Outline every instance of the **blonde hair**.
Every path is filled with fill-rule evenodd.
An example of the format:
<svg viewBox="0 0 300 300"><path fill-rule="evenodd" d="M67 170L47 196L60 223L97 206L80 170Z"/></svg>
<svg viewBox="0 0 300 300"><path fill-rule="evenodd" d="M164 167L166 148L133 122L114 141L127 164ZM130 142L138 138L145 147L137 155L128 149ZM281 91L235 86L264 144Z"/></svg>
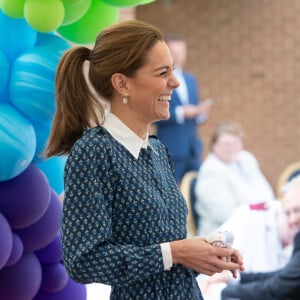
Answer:
<svg viewBox="0 0 300 300"><path fill-rule="evenodd" d="M57 107L48 143L45 152L46 157L58 155L68 154L76 140L81 137L85 128L97 125L100 125L104 112L103 105L97 96L109 102L115 92L111 82L111 78L113 74L118 72L130 77L134 77L137 70L145 64L148 51L159 41L163 41L163 36L160 30L154 26L144 22L135 20L130 20L117 23L100 32L96 40L94 48L92 50L86 47L75 47L68 50L61 59L58 65L55 81L56 91L56 101ZM92 87L92 90L88 83L83 73L84 63L89 60L88 79Z"/></svg>
<svg viewBox="0 0 300 300"><path fill-rule="evenodd" d="M231 121L223 121L216 126L211 136L210 145L211 149L213 146L219 139L223 134L230 134L239 137L243 142L244 138L244 132L242 128L239 123Z"/></svg>

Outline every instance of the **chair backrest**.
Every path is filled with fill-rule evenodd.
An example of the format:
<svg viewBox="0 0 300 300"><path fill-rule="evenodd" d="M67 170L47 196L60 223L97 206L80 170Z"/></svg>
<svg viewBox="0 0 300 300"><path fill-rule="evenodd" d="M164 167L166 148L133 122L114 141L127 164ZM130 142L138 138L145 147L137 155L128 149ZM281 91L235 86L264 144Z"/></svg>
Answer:
<svg viewBox="0 0 300 300"><path fill-rule="evenodd" d="M198 214L197 213L194 208L195 206L196 199L194 191L197 178L197 172L195 171L189 171L183 176L180 187L181 192L186 201L188 209L187 229L189 236L193 236L197 235L197 229L199 218Z"/></svg>
<svg viewBox="0 0 300 300"><path fill-rule="evenodd" d="M277 187L276 195L278 199L281 199L283 195L282 194L282 189L285 184L295 177L299 175L300 175L300 161L298 161L290 164L284 169L280 175L278 180Z"/></svg>

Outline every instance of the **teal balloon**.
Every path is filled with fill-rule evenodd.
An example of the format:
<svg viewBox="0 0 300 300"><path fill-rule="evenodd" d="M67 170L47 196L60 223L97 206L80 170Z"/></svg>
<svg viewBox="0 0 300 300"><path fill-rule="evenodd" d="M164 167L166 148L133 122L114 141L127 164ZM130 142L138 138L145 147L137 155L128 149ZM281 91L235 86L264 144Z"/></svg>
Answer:
<svg viewBox="0 0 300 300"><path fill-rule="evenodd" d="M64 52L70 48L71 48L71 44L67 41L56 34L54 33L41 33L39 31L37 35L36 46L40 46L48 49L49 50L53 51L59 55L59 56L63 55Z"/></svg>
<svg viewBox="0 0 300 300"><path fill-rule="evenodd" d="M142 0L100 0L104 3L108 5L116 6L121 7L129 7L136 6L142 3L144 1Z"/></svg>
<svg viewBox="0 0 300 300"><path fill-rule="evenodd" d="M51 128L52 126L52 122L41 122L31 121L32 124L34 128L36 136L36 149L33 161L33 163L44 162L45 158L43 154L46 146L47 145L47 141L49 137Z"/></svg>
<svg viewBox="0 0 300 300"><path fill-rule="evenodd" d="M20 56L15 60L12 68L11 77L9 88L10 94L10 99L13 105L27 117L32 120L42 122L51 121L56 108L55 101L55 89L54 85L56 68L61 55L60 51L54 51L50 48L41 46L38 46Z"/></svg>
<svg viewBox="0 0 300 300"><path fill-rule="evenodd" d="M6 90L9 78L10 65L7 58L3 52L3 51L0 50L0 95ZM1 103L1 99L0 97L0 101Z"/></svg>
<svg viewBox="0 0 300 300"><path fill-rule="evenodd" d="M91 0L85 0L75 1L65 0L64 2L63 0L64 10L64 18L61 26L68 25L75 22L85 15L89 8L91 4Z"/></svg>
<svg viewBox="0 0 300 300"><path fill-rule="evenodd" d="M101 30L110 25L117 22L119 18L119 8L104 4L101 0L93 0L86 14L81 18L77 21L69 25L64 26L60 26L57 30L60 35L66 39L72 42L79 44L87 44L94 43L97 36Z"/></svg>
<svg viewBox="0 0 300 300"><path fill-rule="evenodd" d="M22 173L29 165L34 157L36 145L36 138L34 129L31 123L26 118L10 105L5 103L0 103L0 155L1 159L0 168L0 181L5 181L13 178Z"/></svg>
<svg viewBox="0 0 300 300"><path fill-rule="evenodd" d="M49 184L55 191L58 195L62 194L64 190L64 182L63 177L64 173L64 169L67 157L63 156L55 156L40 162L34 164L45 174L46 178L47 177Z"/></svg>
<svg viewBox="0 0 300 300"><path fill-rule="evenodd" d="M34 47L36 40L37 32L28 25L24 19L17 19L11 18L7 16L0 9L0 48L6 56L9 62L13 61L17 57L22 53Z"/></svg>

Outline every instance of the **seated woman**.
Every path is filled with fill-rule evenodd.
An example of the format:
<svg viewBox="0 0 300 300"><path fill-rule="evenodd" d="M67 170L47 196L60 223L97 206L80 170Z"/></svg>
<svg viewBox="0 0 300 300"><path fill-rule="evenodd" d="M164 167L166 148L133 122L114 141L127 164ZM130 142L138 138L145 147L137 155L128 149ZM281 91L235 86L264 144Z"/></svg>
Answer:
<svg viewBox="0 0 300 300"><path fill-rule="evenodd" d="M232 122L221 122L215 129L211 138L211 150L207 157L203 162L198 174L195 189L196 201L195 208L200 217L199 225L196 233L201 236L207 236L221 226L234 212L241 204L248 204L253 209L257 210L267 208L266 204L275 199L274 193L270 185L260 169L257 160L250 152L243 150L243 144L244 134L239 124Z"/></svg>
<svg viewBox="0 0 300 300"><path fill-rule="evenodd" d="M286 218L290 236L293 240L293 252L286 264L282 267L272 272L244 272L240 273L240 282L232 284L232 281L222 292L221 300L229 300L233 299L240 300L263 300L267 299L278 300L283 299L298 300L300 293L300 196L300 175L288 182L283 192L282 207ZM270 249L270 256L274 255L273 249Z"/></svg>

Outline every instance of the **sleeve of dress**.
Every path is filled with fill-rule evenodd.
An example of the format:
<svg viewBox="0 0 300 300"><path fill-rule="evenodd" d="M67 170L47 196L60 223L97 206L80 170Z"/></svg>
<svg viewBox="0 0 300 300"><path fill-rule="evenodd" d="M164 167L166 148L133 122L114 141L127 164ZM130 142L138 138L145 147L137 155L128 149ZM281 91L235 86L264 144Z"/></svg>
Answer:
<svg viewBox="0 0 300 300"><path fill-rule="evenodd" d="M94 145L82 145L75 146L68 158L65 170L65 197L63 205L62 232L63 256L65 267L71 277L76 281L83 283L99 282L110 285L128 286L137 281L142 280L160 272L164 271L163 261L160 244L139 247L134 245L120 245L112 243L112 201L113 193L109 163L103 152Z"/></svg>

